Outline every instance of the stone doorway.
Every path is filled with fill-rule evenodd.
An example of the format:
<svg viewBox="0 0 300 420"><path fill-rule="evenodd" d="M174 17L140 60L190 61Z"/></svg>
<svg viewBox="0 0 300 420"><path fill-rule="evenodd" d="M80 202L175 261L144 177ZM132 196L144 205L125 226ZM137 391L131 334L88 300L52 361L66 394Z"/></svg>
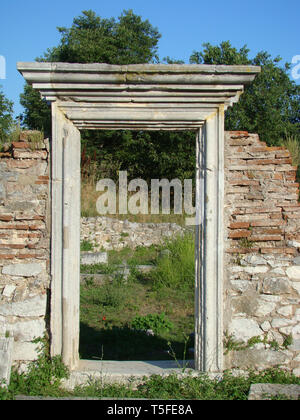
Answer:
<svg viewBox="0 0 300 420"><path fill-rule="evenodd" d="M238 100L244 85L250 83L260 69L253 66L164 65L144 65L114 66L103 64L31 63L18 63L18 69L26 80L48 100L52 102L52 131L51 154L52 165L51 184L52 215L51 250L51 355L62 355L64 363L71 369L76 369L78 361L79 321L80 248L80 129L193 130L197 138L197 174L196 178L197 202L196 268L195 284L196 288L195 318L195 369L213 373L223 369L223 292L224 270L223 262L224 242L224 110Z"/></svg>

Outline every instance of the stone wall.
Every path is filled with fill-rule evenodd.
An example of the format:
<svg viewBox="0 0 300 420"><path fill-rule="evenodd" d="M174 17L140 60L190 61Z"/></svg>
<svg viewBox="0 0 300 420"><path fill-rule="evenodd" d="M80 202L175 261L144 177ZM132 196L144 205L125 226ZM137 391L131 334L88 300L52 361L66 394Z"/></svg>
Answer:
<svg viewBox="0 0 300 420"><path fill-rule="evenodd" d="M94 244L94 251L119 250L125 247L133 249L139 246L147 247L152 245L161 243L164 239L174 237L176 234L185 232L186 229L174 223L161 223L157 224L153 223L138 223L130 222L127 220L123 221L107 217L93 217L89 218L81 218L81 239L82 241L86 240Z"/></svg>
<svg viewBox="0 0 300 420"><path fill-rule="evenodd" d="M300 376L300 206L298 202L299 185L295 182L296 168L292 166L289 152L282 148L268 147L255 135L244 132L226 133L225 210L226 242L224 298L225 329L227 334L227 344L226 367L244 368L251 365L260 368L281 364ZM28 143L28 133L22 133L20 141L15 143L5 152L0 154L0 335L11 331L14 336L14 360L18 362L33 360L36 356L36 345L31 342L33 338L42 336L46 330L46 323L49 318L50 281L49 154L48 140L39 145ZM183 229L173 224L140 224L101 217L92 219L82 219L82 239L94 240L100 247L106 249L140 245L146 246L161 240L162 236L171 236ZM239 350L232 350L239 345Z"/></svg>
<svg viewBox="0 0 300 420"><path fill-rule="evenodd" d="M288 151L280 147L267 147L256 135L245 132L228 132L225 137L226 147L225 157L226 161L225 187L226 207L226 228L227 251L225 261L227 283L225 285L225 326L232 343L244 342L244 350L228 352L227 366L243 368L247 366L254 366L260 368L278 365L282 365L300 375L300 226L299 184L295 182L297 168L292 166L292 161ZM292 338L293 344L288 346Z"/></svg>
<svg viewBox="0 0 300 420"><path fill-rule="evenodd" d="M42 337L45 333L45 319L47 303L47 292L50 283L49 268L50 239L49 218L49 167L48 163L49 153L49 143L46 139L40 144L28 142L31 132L23 132L20 136L20 141L14 143L4 152L0 153L0 335L13 334L15 340L13 354L13 359L18 362L36 359L36 345L31 342L36 337Z"/></svg>

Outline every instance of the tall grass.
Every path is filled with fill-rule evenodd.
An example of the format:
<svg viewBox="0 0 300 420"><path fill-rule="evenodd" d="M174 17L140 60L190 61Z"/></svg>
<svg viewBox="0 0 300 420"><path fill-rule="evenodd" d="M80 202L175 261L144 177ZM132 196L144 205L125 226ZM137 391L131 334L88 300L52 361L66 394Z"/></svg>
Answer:
<svg viewBox="0 0 300 420"><path fill-rule="evenodd" d="M173 288L179 290L189 290L194 287L195 271L195 241L194 236L190 233L188 233L183 236L178 235L165 243L164 247L170 252L158 259L156 268L151 272L151 276L154 283L154 287L157 289L164 287Z"/></svg>
<svg viewBox="0 0 300 420"><path fill-rule="evenodd" d="M149 196L149 214L119 214L118 210L119 206L119 193L117 188L116 195L116 214L107 214L106 216L112 218L116 218L120 220L129 220L130 222L141 223L175 223L182 226L185 224L185 217L188 215L182 214L158 214L152 215L150 207L151 199ZM97 181L94 176L86 177L82 176L81 181L81 217L93 217L102 216L98 212L96 206L97 199L99 198L102 193L95 190ZM135 193L128 193L128 200L131 198L129 197Z"/></svg>
<svg viewBox="0 0 300 420"><path fill-rule="evenodd" d="M290 152L293 166L295 166L299 167L300 165L300 140L299 136L293 135L287 135L280 141L280 145L286 148Z"/></svg>

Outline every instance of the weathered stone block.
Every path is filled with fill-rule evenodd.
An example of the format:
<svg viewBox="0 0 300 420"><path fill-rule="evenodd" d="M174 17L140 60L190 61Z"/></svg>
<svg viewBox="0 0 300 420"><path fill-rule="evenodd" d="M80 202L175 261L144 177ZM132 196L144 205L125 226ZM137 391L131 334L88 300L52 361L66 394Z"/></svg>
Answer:
<svg viewBox="0 0 300 420"><path fill-rule="evenodd" d="M23 341L30 342L36 338L39 338L44 336L45 330L45 322L42 318L37 320L32 320L23 322L19 322L10 325L10 328L16 341Z"/></svg>
<svg viewBox="0 0 300 420"><path fill-rule="evenodd" d="M287 294L291 293L291 289L289 280L285 278L278 277L278 278L274 277L274 278L265 279L263 283L263 292L267 294L278 295Z"/></svg>
<svg viewBox="0 0 300 420"><path fill-rule="evenodd" d="M14 341L13 356L13 360L16 361L33 361L37 359L38 357L38 353L39 345L33 343L16 341L15 343Z"/></svg>
<svg viewBox="0 0 300 420"><path fill-rule="evenodd" d="M262 332L263 333L258 324L255 320L243 318L237 318L232 320L228 331L230 335L233 335L236 340L246 342L251 338L253 337L262 336Z"/></svg>
<svg viewBox="0 0 300 420"><path fill-rule="evenodd" d="M14 340L12 337L6 338L1 338L0 336L0 388L3 382L3 380L5 385L9 385L10 379L12 361L13 353L13 344Z"/></svg>
<svg viewBox="0 0 300 420"><path fill-rule="evenodd" d="M291 316L292 316L293 312L293 307L291 305L287 305L282 307L277 310L277 313L286 317Z"/></svg>
<svg viewBox="0 0 300 420"><path fill-rule="evenodd" d="M289 319L280 318L276 318L272 320L272 327L275 328L280 328L288 326L296 324L295 323L295 322Z"/></svg>
<svg viewBox="0 0 300 420"><path fill-rule="evenodd" d="M233 367L238 368L244 369L253 367L258 368L262 366L269 367L280 365L284 364L288 358L283 352L270 350L269 349L265 350L259 349L260 350L254 349L245 350L234 352L233 357Z"/></svg>
<svg viewBox="0 0 300 420"><path fill-rule="evenodd" d="M2 295L6 297L11 298L16 288L16 286L12 285L6 285L2 293Z"/></svg>
<svg viewBox="0 0 300 420"><path fill-rule="evenodd" d="M81 254L81 264L86 265L90 265L102 263L100 264L107 264L108 262L108 256L107 252L92 253L84 252L82 253Z"/></svg>
<svg viewBox="0 0 300 420"><path fill-rule="evenodd" d="M281 396L285 396L288 400L298 400L300 397L300 385L290 385L268 384L255 384L251 385L248 400L266 400L271 399L271 397Z"/></svg>
<svg viewBox="0 0 300 420"><path fill-rule="evenodd" d="M39 275L44 269L43 265L39 263L31 263L27 264L14 264L8 265L3 267L2 272L2 274L7 275L16 276L27 277L31 277Z"/></svg>
<svg viewBox="0 0 300 420"><path fill-rule="evenodd" d="M31 317L36 317L45 316L46 310L46 294L42 295L39 295L33 298L26 300L22 302L14 302L0 305L0 315L7 316Z"/></svg>
<svg viewBox="0 0 300 420"><path fill-rule="evenodd" d="M291 279L296 280L300 280L300 266L292 266L288 268L286 272L288 277ZM299 245L300 247L300 244Z"/></svg>

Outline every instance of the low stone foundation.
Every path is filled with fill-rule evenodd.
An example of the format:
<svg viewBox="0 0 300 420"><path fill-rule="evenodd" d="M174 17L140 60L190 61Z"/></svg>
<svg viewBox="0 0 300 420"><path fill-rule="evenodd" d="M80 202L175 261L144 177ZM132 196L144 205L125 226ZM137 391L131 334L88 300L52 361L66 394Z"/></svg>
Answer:
<svg viewBox="0 0 300 420"><path fill-rule="evenodd" d="M157 224L153 223L139 223L129 222L128 220L122 221L117 219L106 217L93 217L89 218L81 218L81 241L86 240L94 244L94 251L109 250L119 250L126 247L133 249L139 246L147 247L159 244L165 239L171 238L178 234L184 233L186 229L174 223L161 223Z"/></svg>

